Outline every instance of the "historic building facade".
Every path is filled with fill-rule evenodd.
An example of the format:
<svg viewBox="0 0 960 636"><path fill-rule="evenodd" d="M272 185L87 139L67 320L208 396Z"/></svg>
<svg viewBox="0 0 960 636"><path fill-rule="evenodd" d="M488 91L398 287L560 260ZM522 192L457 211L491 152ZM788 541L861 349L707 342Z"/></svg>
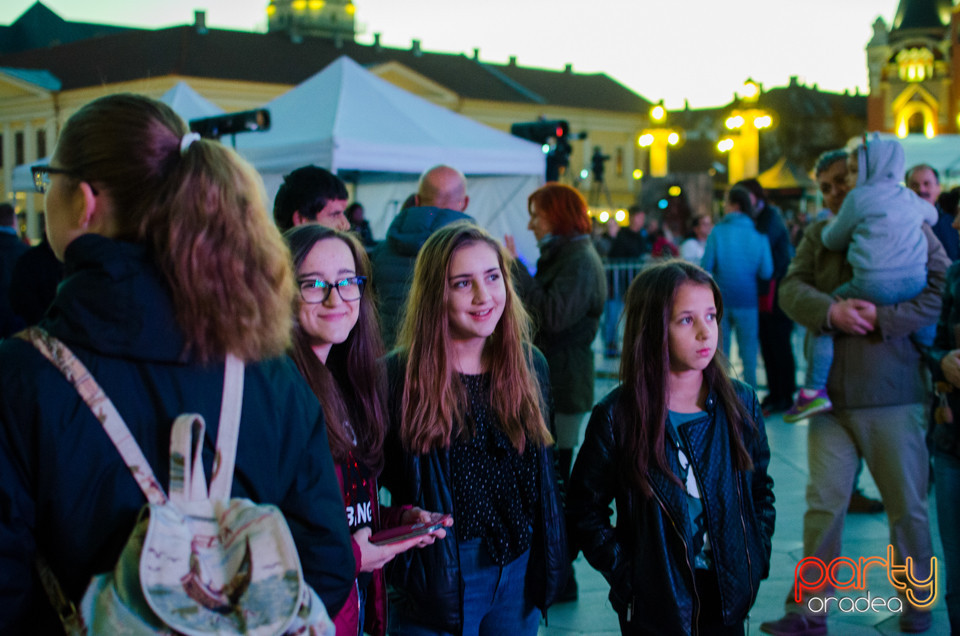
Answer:
<svg viewBox="0 0 960 636"><path fill-rule="evenodd" d="M881 17L873 24L874 34L867 47L867 61L869 74L868 129L895 133L899 136L921 133L928 137L960 131L960 86L953 78L960 65L960 47L956 46L960 32L960 7L954 7L951 0L901 0L896 14L889 28Z"/></svg>

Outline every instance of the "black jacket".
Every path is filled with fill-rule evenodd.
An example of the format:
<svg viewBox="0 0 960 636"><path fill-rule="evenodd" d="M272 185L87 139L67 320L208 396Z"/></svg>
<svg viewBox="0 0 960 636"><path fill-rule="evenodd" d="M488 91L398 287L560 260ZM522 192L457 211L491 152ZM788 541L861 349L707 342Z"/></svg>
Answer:
<svg viewBox="0 0 960 636"><path fill-rule="evenodd" d="M412 282L415 261L420 249L432 233L443 226L460 220L473 221L472 217L457 211L428 206L424 207L413 207L400 211L390 224L384 240L371 250L372 280L377 299L382 336L387 350L392 349L400 329L402 316Z"/></svg>
<svg viewBox="0 0 960 636"><path fill-rule="evenodd" d="M614 409L622 389L616 388L595 407L573 471L568 497L567 517L571 535L591 565L601 572L611 585L610 600L617 613L632 620L630 634L694 634L700 604L694 582L693 555L685 521L687 502L685 489L653 466L650 477L655 496L647 499L625 481L628 473L615 431ZM730 625L743 620L757 595L760 580L768 574L775 515L772 479L768 476L769 450L759 405L751 388L737 381L736 391L759 428L746 428L743 440L755 467L750 472L735 471L726 416L714 393L709 394L705 416L678 426L696 476L706 517L714 569L718 578L724 623ZM667 456L675 473L679 475L675 435L668 425ZM610 526L610 502L616 499L617 526Z"/></svg>
<svg viewBox="0 0 960 636"><path fill-rule="evenodd" d="M426 510L453 514L455 526L447 537L428 546L398 555L387 567L389 580L399 595L396 606L400 612L415 622L455 634L462 633L462 582L459 569L459 548L456 536L456 509L449 449L435 450L426 455L413 455L403 450L398 435L404 380L405 358L396 353L389 356L387 365L390 389L390 408L392 423L385 450L386 463L380 484L391 491L393 505L412 504ZM526 452L537 452L540 501L526 577L527 595L543 614L555 600L566 580L569 564L563 515L556 477L552 448L529 445ZM543 396L546 415L550 402L547 366L541 353L535 351L534 366Z"/></svg>
<svg viewBox="0 0 960 636"><path fill-rule="evenodd" d="M549 362L550 383L557 413L586 413L592 408L594 401L594 355L591 347L597 333L607 294L603 265L588 235L556 236L542 247L535 278L516 260L512 269L517 290L537 329L534 342Z"/></svg>
<svg viewBox="0 0 960 636"><path fill-rule="evenodd" d="M30 343L14 338L0 342L0 634L45 633L58 625L35 579L33 561L38 551L43 553L71 601L79 601L93 574L112 570L146 500L123 460L73 386ZM185 412L201 413L207 424L202 456L207 477L212 471L223 384L224 362L205 365L183 358L183 335L175 321L173 303L165 281L141 246L87 234L72 241L66 250L66 276L41 326L67 344L90 371L114 403L163 486L168 487L170 429L175 416ZM305 579L314 587L332 617L341 608L354 582L354 560L340 491L328 445L325 423L317 400L289 357L247 363L232 496L275 505L284 513L297 546Z"/></svg>

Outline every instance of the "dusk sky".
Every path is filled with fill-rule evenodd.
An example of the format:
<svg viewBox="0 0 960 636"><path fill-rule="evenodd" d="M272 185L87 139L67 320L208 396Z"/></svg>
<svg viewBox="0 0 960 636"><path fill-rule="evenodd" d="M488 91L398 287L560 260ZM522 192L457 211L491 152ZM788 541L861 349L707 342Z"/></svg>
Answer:
<svg viewBox="0 0 960 636"><path fill-rule="evenodd" d="M872 24L880 16L890 25L900 0L732 0L724 3L711 0L590 0L582 3L572 0L355 0L361 42L370 42L377 32L385 45L406 48L416 38L427 51L472 53L478 47L482 61L505 62L513 54L521 65L560 70L569 62L578 73L604 72L653 102L663 98L669 108L682 107L686 98L694 108L726 104L748 76L769 87L787 84L791 75L829 91L867 91L865 47L873 34ZM244 30L266 30L265 0L164 0L149 3L114 0L45 0L45 4L67 20L105 23L152 28L192 23L194 9L205 9L208 27ZM32 0L7 0L0 5L0 24L9 24L32 5Z"/></svg>

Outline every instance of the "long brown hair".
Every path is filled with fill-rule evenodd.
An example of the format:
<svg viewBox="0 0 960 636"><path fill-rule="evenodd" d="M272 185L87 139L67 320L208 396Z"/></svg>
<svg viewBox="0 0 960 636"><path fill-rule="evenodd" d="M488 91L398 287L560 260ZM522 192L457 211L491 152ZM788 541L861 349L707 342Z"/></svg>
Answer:
<svg viewBox="0 0 960 636"><path fill-rule="evenodd" d="M626 297L625 330L620 372L622 390L615 408L615 421L622 444L622 458L629 471L630 480L646 498L652 495L649 479L651 463L674 481L678 481L667 461L665 447L670 361L668 329L678 288L685 283L711 288L715 302L718 325L723 313L722 299L718 286L710 275L699 267L678 259L674 259L645 267L629 287ZM726 372L726 361L719 349L703 372L704 380L708 389L715 392L727 418L735 466L742 471L752 468L752 462L743 442L742 435L744 426L757 426L738 398L733 384Z"/></svg>
<svg viewBox="0 0 960 636"><path fill-rule="evenodd" d="M383 350L374 296L368 287L360 298L357 323L343 343L333 344L325 365L316 355L310 345L310 339L296 318L291 356L321 403L325 416L331 453L338 463L346 462L351 450L356 458L377 475L382 468L386 417L386 379L382 362ZM371 276L371 266L365 251L353 235L315 224L307 224L290 229L283 235L290 247L296 273L316 243L327 239L339 240L346 244L354 257L357 276ZM348 421L353 434L344 425Z"/></svg>
<svg viewBox="0 0 960 636"><path fill-rule="evenodd" d="M449 292L449 268L454 253L460 248L473 243L485 243L496 252L506 288L506 298L503 314L488 343L491 379L491 403L501 428L519 452L523 453L527 440L542 445L552 441L543 417L539 386L533 372L529 318L515 292L507 266L510 260L503 247L485 231L470 222L456 222L434 232L423 246L416 261L413 283L399 340L400 346L407 354L400 434L405 449L419 454L450 445L452 438L468 430L465 390L450 358L451 340L447 304Z"/></svg>
<svg viewBox="0 0 960 636"><path fill-rule="evenodd" d="M82 181L107 192L114 203L115 238L146 244L170 285L178 323L185 335L185 354L207 361L231 352L247 361L283 354L289 342L294 284L288 252L265 208L262 182L255 170L234 151L213 140L198 140L181 150L181 140L188 131L186 124L166 104L134 94L115 94L87 103L68 120L58 141L54 160Z"/></svg>

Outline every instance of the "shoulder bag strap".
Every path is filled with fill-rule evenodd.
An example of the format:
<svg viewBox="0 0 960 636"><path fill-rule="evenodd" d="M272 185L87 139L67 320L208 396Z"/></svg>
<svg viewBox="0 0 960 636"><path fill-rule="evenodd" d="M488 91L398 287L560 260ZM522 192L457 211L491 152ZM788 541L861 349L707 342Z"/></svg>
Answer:
<svg viewBox="0 0 960 636"><path fill-rule="evenodd" d="M92 375L65 344L39 327L31 327L16 335L30 343L37 349L73 384L77 391L96 417L124 460L141 490L151 504L164 504L168 499L136 441L110 399L105 394Z"/></svg>
<svg viewBox="0 0 960 636"><path fill-rule="evenodd" d="M242 405L244 381L244 363L233 354L228 354L226 358L224 385L213 472L208 496L212 500L227 500L230 496L234 471Z"/></svg>

